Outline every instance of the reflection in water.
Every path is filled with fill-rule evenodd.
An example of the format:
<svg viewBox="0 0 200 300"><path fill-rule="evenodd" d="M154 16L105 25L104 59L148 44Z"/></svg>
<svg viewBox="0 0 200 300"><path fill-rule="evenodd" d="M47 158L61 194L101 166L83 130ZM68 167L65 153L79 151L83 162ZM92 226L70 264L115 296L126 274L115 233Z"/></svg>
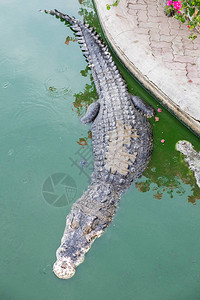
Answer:
<svg viewBox="0 0 200 300"><path fill-rule="evenodd" d="M88 77L90 80L90 84L86 84L83 93L82 91L78 93L74 94L75 100L73 104L79 117L83 115L86 112L87 108L90 104L98 99L98 97L93 80L92 76L91 71L88 65L87 65L85 69L80 71L80 74L84 77ZM92 1L90 0L79 0L79 3L86 7L87 7L87 9L83 8L84 7L80 8L79 13L83 18L84 22L89 24L95 28L98 27L98 22L97 17L93 10L93 6ZM88 132L88 136L86 137L81 137L77 143L83 147L83 148L88 145L88 144L87 140L92 138L92 136L90 129ZM92 9L92 11L89 11L89 9Z"/></svg>
<svg viewBox="0 0 200 300"><path fill-rule="evenodd" d="M73 41L71 42L76 42L77 40L78 39L68 36L67 35L65 42L65 44L69 45L69 42Z"/></svg>
<svg viewBox="0 0 200 300"><path fill-rule="evenodd" d="M84 146L88 145L87 140L92 138L92 133L89 129L88 134L88 136L87 137L79 138L79 141L77 143L82 146L84 147Z"/></svg>
<svg viewBox="0 0 200 300"><path fill-rule="evenodd" d="M93 5L91 0L78 0L79 3L88 8L93 9Z"/></svg>
<svg viewBox="0 0 200 300"><path fill-rule="evenodd" d="M176 137L175 134L174 125L168 124L168 131L166 131L166 120L164 115L164 110L158 107L158 113L163 113L156 117L152 120L155 139L154 141L154 153L151 161L142 178L137 180L135 187L141 192L146 192L151 190L154 198L160 200L164 198L166 194L172 198L173 198L178 194L183 196L190 186L191 194L188 198L188 202L195 204L196 200L200 199L199 187L196 184L195 179L192 173L188 168L182 157L175 149L176 138L178 139L178 132ZM90 78L91 83L85 85L84 91L74 94L75 100L73 104L79 117L84 114L89 104L90 104L98 98L93 81L90 69L87 65L86 69L80 71L82 76ZM100 26L98 23L97 17L94 11L89 11L93 6L91 0L79 0L79 3L83 5L79 12L85 22L95 27L99 35L103 37ZM87 140L91 137L88 131L88 137L81 137L77 143L82 146L83 150L87 144ZM128 86L130 91L135 90L135 84L134 80L129 78ZM158 145L155 141L159 135L159 142ZM162 144L163 134L166 142ZM171 145L168 145L168 141L171 141ZM84 6L88 9L83 8Z"/></svg>
<svg viewBox="0 0 200 300"><path fill-rule="evenodd" d="M83 7L81 7L79 11L79 15L83 16L83 20L84 22L89 24L94 28L96 29L96 25L99 26L98 23L97 17L93 9L93 5L91 0L82 0L84 1L79 0L80 4L82 4ZM84 7L86 7L86 8L82 8Z"/></svg>
<svg viewBox="0 0 200 300"><path fill-rule="evenodd" d="M180 154L174 151L174 156L171 156L170 153L161 162L160 158L156 159L152 159L149 166L146 170L144 174L146 178L142 178L142 180L138 180L135 185L141 192L146 192L152 189L154 198L160 200L167 194L172 198L174 198L176 194L184 195L189 185L191 188L191 194L188 198L188 202L195 204L196 200L200 199L199 189L196 183L195 178L192 172L188 169L187 165Z"/></svg>
<svg viewBox="0 0 200 300"><path fill-rule="evenodd" d="M86 85L83 92L80 92L76 94L74 94L75 100L73 103L73 104L76 109L78 116L81 116L86 110L89 105L97 99L97 94L93 82L91 85L87 84Z"/></svg>
<svg viewBox="0 0 200 300"><path fill-rule="evenodd" d="M29 117L29 121L33 119L35 115L39 116L40 114L42 118L44 112L46 113L48 112L51 117L57 119L57 115L58 111L55 106L52 102L49 102L49 100L43 97L40 90L36 90L34 86L29 86L27 85L25 90L24 93L24 98L18 105L13 114L13 118L19 125L23 121L27 120Z"/></svg>

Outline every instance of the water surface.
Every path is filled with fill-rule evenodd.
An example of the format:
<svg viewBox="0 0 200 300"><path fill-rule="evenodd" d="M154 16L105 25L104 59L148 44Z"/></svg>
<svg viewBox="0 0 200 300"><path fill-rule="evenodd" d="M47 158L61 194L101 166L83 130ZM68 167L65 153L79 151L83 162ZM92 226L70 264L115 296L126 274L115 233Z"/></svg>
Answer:
<svg viewBox="0 0 200 300"><path fill-rule="evenodd" d="M55 8L81 19L84 18L102 34L94 11L90 1L47 1L1 0L0 21L1 30L0 61L0 112L1 120L0 149L1 182L0 197L0 299L20 300L25 299L59 299L63 300L88 299L181 300L200 300L200 218L199 191L193 175L189 170L182 157L175 149L175 143L182 138L189 141L200 151L199 139L170 114L132 78L122 66L115 60L127 82L130 91L140 96L157 109L161 108L163 112L156 114L160 121L151 120L154 134L154 152L150 163L143 176L123 195L117 214L113 222L100 239L95 241L84 262L77 270L76 275L68 281L59 280L52 272L52 266L55 260L55 252L59 245L65 224L65 219L73 202L82 195L88 184L93 164L90 127L82 125L79 120L88 104L97 97L85 59L70 29L57 19L39 12L38 10Z"/></svg>

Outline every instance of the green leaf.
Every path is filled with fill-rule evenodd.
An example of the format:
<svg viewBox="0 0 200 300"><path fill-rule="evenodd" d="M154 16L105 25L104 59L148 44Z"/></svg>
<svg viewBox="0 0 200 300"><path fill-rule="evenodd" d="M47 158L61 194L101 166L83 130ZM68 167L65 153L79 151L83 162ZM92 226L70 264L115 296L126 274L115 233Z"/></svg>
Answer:
<svg viewBox="0 0 200 300"><path fill-rule="evenodd" d="M189 11L189 15L192 17L195 11L195 9L194 8L190 8Z"/></svg>

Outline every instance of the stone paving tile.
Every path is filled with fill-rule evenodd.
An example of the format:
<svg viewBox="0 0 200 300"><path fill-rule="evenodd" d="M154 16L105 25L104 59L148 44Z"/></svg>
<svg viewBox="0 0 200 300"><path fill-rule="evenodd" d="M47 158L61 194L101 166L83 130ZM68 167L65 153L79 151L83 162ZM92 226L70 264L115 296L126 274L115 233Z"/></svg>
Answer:
<svg viewBox="0 0 200 300"><path fill-rule="evenodd" d="M110 43L121 60L131 73L149 90L166 106L175 113L175 115L196 132L200 135L200 36L194 41L188 39L189 31L186 24L183 24L174 18L168 18L164 13L164 0L120 0L119 5L111 10L107 11L106 6L108 0L93 0L96 4L100 20Z"/></svg>
<svg viewBox="0 0 200 300"><path fill-rule="evenodd" d="M146 33L149 37L150 44L149 45L152 51L152 54L161 60L166 67L170 70L176 70L176 76L185 77L188 81L200 86L200 74L197 68L197 60L199 59L200 51L200 43L188 39L189 32L187 26L179 22L173 18L168 18L164 15L163 8L163 1L157 0L146 1L142 0L127 0L127 9L129 14L137 16L137 27L134 31L139 33L142 29L146 29ZM186 62L188 64L186 69Z"/></svg>

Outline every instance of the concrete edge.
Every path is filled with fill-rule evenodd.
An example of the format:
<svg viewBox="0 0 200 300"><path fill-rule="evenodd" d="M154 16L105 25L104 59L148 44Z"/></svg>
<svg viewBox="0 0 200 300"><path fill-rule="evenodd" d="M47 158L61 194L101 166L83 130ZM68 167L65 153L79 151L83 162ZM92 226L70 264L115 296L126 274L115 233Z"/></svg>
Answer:
<svg viewBox="0 0 200 300"><path fill-rule="evenodd" d="M150 93L154 95L161 104L180 121L195 134L200 137L200 125L198 121L197 121L184 111L180 109L180 107L175 103L157 86L144 75L140 71L134 64L132 61L130 61L123 51L117 46L112 36L106 26L105 23L98 12L98 9L95 0L93 0L98 17L103 31L105 36L108 41L108 42L120 60L123 64L128 70Z"/></svg>

